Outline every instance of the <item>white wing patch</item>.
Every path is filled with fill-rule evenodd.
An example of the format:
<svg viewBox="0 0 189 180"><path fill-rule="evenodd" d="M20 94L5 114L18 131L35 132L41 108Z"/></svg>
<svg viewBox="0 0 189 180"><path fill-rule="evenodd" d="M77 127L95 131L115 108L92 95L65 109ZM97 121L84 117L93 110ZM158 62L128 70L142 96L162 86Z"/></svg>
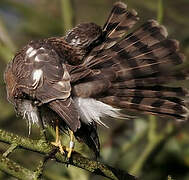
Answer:
<svg viewBox="0 0 189 180"><path fill-rule="evenodd" d="M33 47L29 47L26 52L26 54L29 58L33 56L37 53L37 49L36 51Z"/></svg>
<svg viewBox="0 0 189 180"><path fill-rule="evenodd" d="M36 69L38 70L34 70L32 74L33 79L34 83L33 85L35 89L37 87L39 83L43 76L43 71L40 69Z"/></svg>
<svg viewBox="0 0 189 180"><path fill-rule="evenodd" d="M103 123L100 119L102 117L108 116L116 118L120 118L120 112L119 114L120 109L114 108L113 107L102 102L96 100L92 98L85 98L77 97L79 98L75 98L74 100L79 113L82 121L87 124L92 123L90 122L94 121L100 125L102 125L106 127L108 127L107 125Z"/></svg>
<svg viewBox="0 0 189 180"><path fill-rule="evenodd" d="M31 47L27 49L26 54L27 55L28 55L33 51L33 47Z"/></svg>

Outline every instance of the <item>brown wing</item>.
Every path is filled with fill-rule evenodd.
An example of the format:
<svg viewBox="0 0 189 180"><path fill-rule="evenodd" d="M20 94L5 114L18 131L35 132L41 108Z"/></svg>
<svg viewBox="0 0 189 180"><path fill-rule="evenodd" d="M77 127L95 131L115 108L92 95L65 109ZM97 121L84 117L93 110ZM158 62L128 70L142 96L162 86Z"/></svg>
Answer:
<svg viewBox="0 0 189 180"><path fill-rule="evenodd" d="M104 43L93 49L89 55L85 60L83 66L89 69L93 72L78 83L74 85L73 92L76 96L87 97L94 97L99 100L110 105L120 108L124 108L128 110L142 111L144 113L156 114L164 116L167 115L175 118L184 119L188 119L188 111L184 97L188 96L188 92L182 88L166 87L161 85L172 82L178 79L185 79L187 75L181 72L179 73L175 72L175 67L180 64L183 63L184 57L179 51L179 46L178 42L167 38L167 32L164 26L159 25L157 21L153 20L149 20L137 29L124 37L124 33L138 20L135 13L126 11L126 6L122 3L116 3L104 27L108 31ZM113 42L109 47L108 42ZM130 26L126 25L129 21ZM131 14L128 16L125 14ZM119 30L124 30L119 32Z"/></svg>
<svg viewBox="0 0 189 180"><path fill-rule="evenodd" d="M32 43L27 46L22 54L25 54L22 58L17 55L13 62L17 65L12 66L17 68L12 70L17 79L18 86L24 93L37 100L43 104L46 104L62 118L63 118L66 123L71 129L71 130L76 131L80 127L80 123L78 114L75 108L72 100L70 96L71 90L70 80L70 76L67 70L65 65L63 65L60 58L57 54L53 49L48 47L45 43L39 46L39 43Z"/></svg>

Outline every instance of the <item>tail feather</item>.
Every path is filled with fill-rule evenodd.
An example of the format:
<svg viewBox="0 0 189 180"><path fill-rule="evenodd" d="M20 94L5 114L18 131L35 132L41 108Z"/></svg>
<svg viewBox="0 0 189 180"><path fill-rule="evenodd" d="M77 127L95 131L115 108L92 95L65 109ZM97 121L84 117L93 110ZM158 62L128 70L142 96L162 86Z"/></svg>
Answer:
<svg viewBox="0 0 189 180"><path fill-rule="evenodd" d="M179 47L179 45L178 41L169 39L164 39L166 40L160 41L160 42L155 44L151 46L147 46L147 45L134 51L130 52L129 53L130 58L128 58L128 60L133 59L139 59L137 60L143 59L147 59L149 58L154 59L158 59L158 60L169 55L170 54L177 51Z"/></svg>
<svg viewBox="0 0 189 180"><path fill-rule="evenodd" d="M165 99L155 98L151 98L133 97L124 97L110 96L106 96L106 97L99 99L103 102L109 104L111 104L117 107L123 108L127 110L133 111L141 111L145 114L157 114L161 116L167 116L179 119L181 119L185 120L188 116L188 110L184 105L173 102Z"/></svg>
<svg viewBox="0 0 189 180"><path fill-rule="evenodd" d="M133 11L126 11L126 12L123 16L120 22L114 23L115 26L112 27L112 25L110 22L108 28L111 24L111 28L112 30L107 33L106 38L103 49L106 49L114 45L120 37L122 37L126 32L127 31L137 22L138 18L138 17L135 16L137 15L136 11L132 10Z"/></svg>
<svg viewBox="0 0 189 180"><path fill-rule="evenodd" d="M117 89L113 88L107 91L109 95L114 95L120 97L137 97L156 98L162 98L173 97L182 96L186 96L188 95L188 91L185 89L181 88L157 86L153 87L151 87L147 89Z"/></svg>
<svg viewBox="0 0 189 180"><path fill-rule="evenodd" d="M182 63L184 59L183 55L177 51L179 47L178 41L166 39L164 40L150 46L143 44L143 46L130 52L126 50L129 45L125 47L121 47L124 46L120 43L119 43L115 45L106 52L105 51L101 54L97 55L95 59L90 61L87 65L89 68L93 68L97 69L102 68L109 66L108 68L113 66L116 67L116 70L123 74L121 76L125 74L130 74L131 70L134 74L140 70L143 71L140 73L142 73L146 71L150 71L150 73L148 72L147 74L158 72L169 67L173 67L173 65L177 65ZM134 76L135 78L141 75L136 75L138 76ZM134 44L130 46L134 47Z"/></svg>
<svg viewBox="0 0 189 180"><path fill-rule="evenodd" d="M128 35L114 47L111 48L116 50L118 44L120 49L124 49L128 51L129 52L140 49L141 48L146 46L151 46L163 40L167 37L167 32L164 26L159 25L157 21L153 20L149 20L137 29L135 32L131 33Z"/></svg>
<svg viewBox="0 0 189 180"><path fill-rule="evenodd" d="M102 51L99 53L98 53L94 50L91 52L95 55L95 59L93 56L94 61L95 61L97 57L98 59L102 58L106 55L110 55L107 57L111 57L114 56L118 53L123 50L127 50L127 52L130 52L134 50L138 50L138 49L143 47L150 46L159 42L163 40L167 37L167 32L165 28L165 27L159 25L157 21L153 20L149 20L137 29L135 32L131 33L124 38L113 46L112 47ZM90 62L86 63L88 65L92 64L93 62L91 58ZM104 42L103 44L98 47L102 46L101 47L101 49L104 45Z"/></svg>
<svg viewBox="0 0 189 180"><path fill-rule="evenodd" d="M111 12L103 28L104 40L104 42L98 46L93 49L92 51L85 60L84 64L86 64L91 61L94 57L95 56L104 50L109 48L111 47L118 42L118 41L128 30L134 26L134 25L139 19L137 16L137 12L133 10L129 11L128 12L127 7L124 3L118 2L116 3L115 3Z"/></svg>
<svg viewBox="0 0 189 180"><path fill-rule="evenodd" d="M98 49L106 49L108 48L117 42L117 40L121 37L140 19L137 16L137 12L134 10L129 11L128 12L127 7L124 3L118 2L116 3L115 3L113 8L103 28L103 32L104 31L106 35L105 39L105 43Z"/></svg>
<svg viewBox="0 0 189 180"><path fill-rule="evenodd" d="M120 82L116 82L112 84L112 88L129 88L142 87L158 85L166 84L172 82L179 80L183 80L187 79L187 74L183 73L178 73L180 74L167 75L165 79L165 75L162 75L143 78L138 78L124 81Z"/></svg>
<svg viewBox="0 0 189 180"><path fill-rule="evenodd" d="M104 25L103 30L104 31L108 32L106 33L109 34L116 26L117 28L117 26L125 14L126 13L127 5L123 3L119 2L115 3L107 19L107 20Z"/></svg>
<svg viewBox="0 0 189 180"><path fill-rule="evenodd" d="M176 52L178 48L178 44L177 41L173 40L169 40L165 39L167 40L162 41L151 46L150 47L146 46L137 50L135 50L132 52L128 52L123 49L116 54L115 57L113 54L109 53L109 54L102 57L97 58L95 61L91 62L89 66L90 68L101 69L105 67L107 68L111 68L113 72L117 73L116 74L117 78L122 79L122 80L135 79L139 77L143 77L151 75L155 73L164 72L162 71L167 71L167 68L172 69L177 65L182 63L184 61L184 57L181 53L177 52Z"/></svg>
<svg viewBox="0 0 189 180"><path fill-rule="evenodd" d="M154 59L149 57L146 59L141 59L137 60L133 59L122 61L121 60L125 57L129 55L125 54L119 54L119 59L117 56L116 60L120 59L120 61L116 63L113 61L115 61L112 57L112 60L108 59L108 61L105 56L103 60L102 58L101 61L105 60L100 66L99 63L100 60L94 63L99 65L94 68L97 69L101 69L102 74L107 71L107 69L112 71L112 74L115 74L116 78L120 81L131 80L141 78L149 78L150 75L152 80L152 78L157 81L154 82L159 82L158 77L160 78L160 81L167 81L162 79L163 77L161 76L166 75L170 80L175 78L176 79L180 77L177 75L171 75L172 71L174 70L175 66L180 64L184 61L184 57L181 53L173 52L168 52L162 48L162 52L161 53L162 55ZM180 75L181 78L185 76L181 75ZM150 54L149 54L149 56L154 56ZM167 69L169 69L169 72L167 72ZM143 80L146 81L146 79Z"/></svg>
<svg viewBox="0 0 189 180"><path fill-rule="evenodd" d="M160 60L161 62L161 58L163 58L167 56L172 53L176 53L177 49L178 51L179 44L178 46L178 41L174 40L166 39L164 40L152 45L153 46L145 45L141 46L143 47L138 47L136 50L132 51L127 51L127 45L125 48L116 46L117 47L110 48L111 52L109 52L107 57L112 57L108 59L113 59L113 58L119 61L119 63L126 62L130 60L137 60L140 62L141 58L142 60L145 59ZM104 52L105 54L107 53L105 52ZM100 56L99 58L101 58ZM119 43L118 44L119 46Z"/></svg>
<svg viewBox="0 0 189 180"><path fill-rule="evenodd" d="M120 79L135 79L140 77L144 77L155 74L156 73L164 73L165 71L165 74L168 68L170 71L173 70L175 64L176 65L181 64L183 61L182 57L177 53L173 53L159 60L151 59L142 59L139 61L132 60L125 63L128 68L124 68L124 66L119 67L121 66L119 64L114 66L114 68L118 69L119 68L116 73L117 73L117 77Z"/></svg>

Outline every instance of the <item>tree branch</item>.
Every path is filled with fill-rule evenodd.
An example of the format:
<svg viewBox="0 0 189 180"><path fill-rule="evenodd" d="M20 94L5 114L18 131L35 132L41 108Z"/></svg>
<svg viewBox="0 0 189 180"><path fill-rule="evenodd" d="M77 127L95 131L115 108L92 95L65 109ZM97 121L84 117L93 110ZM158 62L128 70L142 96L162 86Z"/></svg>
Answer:
<svg viewBox="0 0 189 180"><path fill-rule="evenodd" d="M0 155L0 170L1 170L17 178L24 180L32 180L36 179L35 173L23 167L11 160L7 158Z"/></svg>
<svg viewBox="0 0 189 180"><path fill-rule="evenodd" d="M116 169L105 164L97 161L91 160L82 156L82 155L76 152L73 152L72 157L72 158L69 162L62 154L58 152L55 152L54 158L55 158L57 162L58 162L75 166L81 168L98 175L101 175L110 179L115 180L136 180L137 178L121 170ZM37 152L46 156L50 156L55 149L55 147L43 139L37 140L33 140L29 138L25 137L22 137L6 131L0 129L0 141L9 144L13 144L20 148L25 149L32 151ZM37 179L38 174L39 176L39 171L33 172L23 167L12 161L6 157L0 156L0 169L12 175L21 179L27 179L27 178L19 176L20 172L28 174L32 180Z"/></svg>

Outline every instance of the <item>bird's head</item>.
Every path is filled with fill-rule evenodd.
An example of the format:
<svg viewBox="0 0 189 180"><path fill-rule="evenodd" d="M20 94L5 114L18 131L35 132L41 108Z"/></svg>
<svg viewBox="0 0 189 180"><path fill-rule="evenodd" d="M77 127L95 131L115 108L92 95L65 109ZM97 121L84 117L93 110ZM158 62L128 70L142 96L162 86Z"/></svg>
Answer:
<svg viewBox="0 0 189 180"><path fill-rule="evenodd" d="M82 23L80 24L71 30L66 34L65 39L69 44L74 46L86 49L94 45L98 44L98 40L102 37L102 31L101 27L97 25L94 23Z"/></svg>
<svg viewBox="0 0 189 180"><path fill-rule="evenodd" d="M6 84L7 95L7 99L14 105L15 110L17 114L27 119L29 123L29 128L31 123L39 123L39 115L37 107L33 98L25 93L25 89L27 89L24 85L23 83L27 74L27 72L24 77L23 74L24 70L25 71L26 73L27 69L23 70L22 67L23 69L24 62L26 58L26 52L27 46L26 46L19 51L18 51L13 59L7 66L6 70L4 74L4 80Z"/></svg>

